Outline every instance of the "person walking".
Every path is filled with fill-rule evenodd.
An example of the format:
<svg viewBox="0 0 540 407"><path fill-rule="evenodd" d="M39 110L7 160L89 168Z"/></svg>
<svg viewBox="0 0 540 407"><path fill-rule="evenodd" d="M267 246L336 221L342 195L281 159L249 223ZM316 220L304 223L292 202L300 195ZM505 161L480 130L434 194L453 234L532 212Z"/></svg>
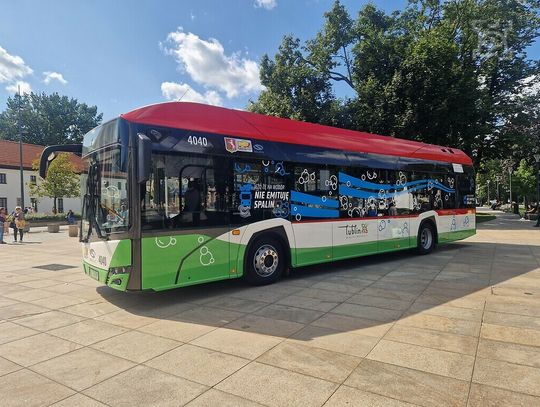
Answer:
<svg viewBox="0 0 540 407"><path fill-rule="evenodd" d="M17 231L20 238L19 240L21 244L23 241L24 229L26 221L25 220L25 215L20 206L16 206L15 210L10 216L11 220L10 227L13 228L14 234L14 242L17 243Z"/></svg>
<svg viewBox="0 0 540 407"><path fill-rule="evenodd" d="M0 244L7 244L4 240L4 232L8 230L7 215L6 210L4 207L0 207Z"/></svg>

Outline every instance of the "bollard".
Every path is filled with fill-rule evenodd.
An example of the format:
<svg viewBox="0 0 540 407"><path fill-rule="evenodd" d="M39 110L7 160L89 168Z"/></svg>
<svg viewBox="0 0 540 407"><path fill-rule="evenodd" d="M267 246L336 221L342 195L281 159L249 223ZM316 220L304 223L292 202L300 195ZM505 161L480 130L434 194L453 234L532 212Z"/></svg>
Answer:
<svg viewBox="0 0 540 407"><path fill-rule="evenodd" d="M76 225L69 225L69 237L78 237L78 226Z"/></svg>

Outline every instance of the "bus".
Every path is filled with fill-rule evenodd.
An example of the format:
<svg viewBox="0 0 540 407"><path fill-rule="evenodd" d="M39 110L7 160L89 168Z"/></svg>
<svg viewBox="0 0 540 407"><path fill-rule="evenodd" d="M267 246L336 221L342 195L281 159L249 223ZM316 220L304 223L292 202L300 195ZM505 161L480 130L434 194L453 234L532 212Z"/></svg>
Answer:
<svg viewBox="0 0 540 407"><path fill-rule="evenodd" d="M458 149L194 103L166 102L139 108L95 128L85 135L81 145L48 146L41 155L40 174L44 178L49 164L60 151L69 151L82 156L81 192L83 203L80 231L84 273L117 290L164 290L225 279L242 278L255 285L273 283L292 268L399 250L416 249L419 254L429 254L437 245L466 238L475 234L475 177L471 159Z"/></svg>

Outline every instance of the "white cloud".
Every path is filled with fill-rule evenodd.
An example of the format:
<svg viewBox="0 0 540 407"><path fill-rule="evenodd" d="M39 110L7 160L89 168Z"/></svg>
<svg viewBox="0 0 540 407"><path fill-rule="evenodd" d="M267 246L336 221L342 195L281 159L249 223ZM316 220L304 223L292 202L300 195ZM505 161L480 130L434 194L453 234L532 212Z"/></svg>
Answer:
<svg viewBox="0 0 540 407"><path fill-rule="evenodd" d="M26 82L22 81L18 81L6 87L6 90L11 93L16 94L18 93L20 88L21 95L22 94L26 94L31 92L32 90L30 84Z"/></svg>
<svg viewBox="0 0 540 407"><path fill-rule="evenodd" d="M163 82L161 85L161 90L164 97L169 100L180 100L186 102L193 102L202 103L219 106L222 106L222 99L216 91L208 91L203 94L196 91L189 85L185 83Z"/></svg>
<svg viewBox="0 0 540 407"><path fill-rule="evenodd" d="M0 47L0 83L10 83L22 78L27 75L32 74L33 70L27 66L22 58L18 56L9 54L4 48Z"/></svg>
<svg viewBox="0 0 540 407"><path fill-rule="evenodd" d="M275 0L255 0L255 7L266 8L264 9L270 10L276 7L277 5L277 1Z"/></svg>
<svg viewBox="0 0 540 407"><path fill-rule="evenodd" d="M239 53L234 53L230 55L226 55L223 47L217 39L211 38L207 41L192 33L185 33L181 27L177 31L169 33L167 41L171 46L164 49L167 54L173 56L182 70L186 72L195 82L209 88L224 92L228 98L259 91L263 89L259 79L259 68L257 62L241 57Z"/></svg>
<svg viewBox="0 0 540 407"><path fill-rule="evenodd" d="M68 84L67 83L67 80L65 80L62 74L57 72L45 71L47 72L43 72L43 76L44 76L43 82L47 85L51 83L51 81L55 80L59 82L64 85Z"/></svg>

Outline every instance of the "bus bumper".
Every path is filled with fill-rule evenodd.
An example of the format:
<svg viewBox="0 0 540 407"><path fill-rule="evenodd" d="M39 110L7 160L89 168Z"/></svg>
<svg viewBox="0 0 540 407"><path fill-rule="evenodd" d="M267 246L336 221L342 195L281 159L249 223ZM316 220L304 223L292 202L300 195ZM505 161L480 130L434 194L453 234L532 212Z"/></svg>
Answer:
<svg viewBox="0 0 540 407"><path fill-rule="evenodd" d="M131 267L123 267L111 268L107 270L105 269L98 268L83 261L83 269L85 273L90 277L110 287L120 291L126 291L127 286L129 279Z"/></svg>

